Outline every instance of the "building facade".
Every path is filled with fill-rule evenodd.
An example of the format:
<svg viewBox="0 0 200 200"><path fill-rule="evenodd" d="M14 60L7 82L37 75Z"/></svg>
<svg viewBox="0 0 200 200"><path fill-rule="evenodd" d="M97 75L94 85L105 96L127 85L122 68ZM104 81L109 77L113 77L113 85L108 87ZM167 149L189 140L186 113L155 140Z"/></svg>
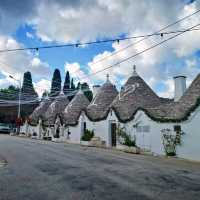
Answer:
<svg viewBox="0 0 200 200"><path fill-rule="evenodd" d="M95 136L100 138L104 142L107 147L117 146L118 140L117 131L120 126L127 134L134 138L137 146L144 150L156 155L166 155L166 149L164 143L164 137L166 132L178 141L175 147L177 156L183 158L194 160L200 160L200 147L199 143L200 139L199 129L200 115L200 76L199 74L187 90L185 82L186 77L182 76L178 76L174 78L175 86L175 92L174 99L160 98L137 73L135 67L133 73L129 78L119 93L114 85L110 81L108 75L106 82L98 89L91 103L87 99L81 91L78 91L70 104L66 98L60 109L54 105L54 110L50 109L52 104L55 104L55 101L50 103L47 100L41 103L35 110L31 116L32 122L29 124L26 122L22 128L24 132L31 132L33 121L35 124L34 132L44 132L41 129L41 124L47 127L54 127L53 136L56 133L55 126L62 127L62 135L65 140L75 143L80 143L81 137L86 129L94 131ZM52 111L46 117L43 113L49 113L48 108Z"/></svg>

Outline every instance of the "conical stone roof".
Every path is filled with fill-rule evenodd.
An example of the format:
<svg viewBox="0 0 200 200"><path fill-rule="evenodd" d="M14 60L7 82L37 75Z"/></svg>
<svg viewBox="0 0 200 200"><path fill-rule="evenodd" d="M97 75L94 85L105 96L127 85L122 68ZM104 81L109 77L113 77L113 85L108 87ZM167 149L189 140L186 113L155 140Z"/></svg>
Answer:
<svg viewBox="0 0 200 200"><path fill-rule="evenodd" d="M110 106L112 102L115 98L117 96L118 92L116 88L110 81L108 75L107 76L107 80L101 87L93 100L89 105L87 108L86 113L87 117L91 120L94 121L98 121L103 119L106 118L110 108Z"/></svg>
<svg viewBox="0 0 200 200"><path fill-rule="evenodd" d="M200 75L199 73L190 86L183 95L178 102L171 102L167 104L154 107L148 110L150 117L157 119L161 121L166 121L177 122L187 120L187 119L190 115L200 104Z"/></svg>
<svg viewBox="0 0 200 200"><path fill-rule="evenodd" d="M85 96L81 90L79 90L76 94L75 96L69 104L68 104L64 110L63 117L63 123L66 125L76 125L78 122L78 120L82 111L85 111L86 107L89 105L89 101Z"/></svg>
<svg viewBox="0 0 200 200"><path fill-rule="evenodd" d="M138 109L145 109L149 108L153 106L160 105L161 101L160 99L154 92L145 82L138 74L134 71L133 75L128 79L123 88L113 102L111 106L112 108L115 112L120 121L125 122L130 120L134 115Z"/></svg>
<svg viewBox="0 0 200 200"><path fill-rule="evenodd" d="M40 105L36 107L33 112L29 117L30 119L30 123L34 125L36 125L38 123L39 119L39 118L44 119L45 117L45 113L50 105L52 101L50 99L46 98L47 99L42 100L40 104L38 104Z"/></svg>
<svg viewBox="0 0 200 200"><path fill-rule="evenodd" d="M48 126L54 125L57 115L58 117L59 115L62 119L62 113L65 108L69 103L68 97L66 96L62 93L58 95L55 99L50 105L45 113L44 118L45 116L45 120L44 124L46 125L50 125Z"/></svg>

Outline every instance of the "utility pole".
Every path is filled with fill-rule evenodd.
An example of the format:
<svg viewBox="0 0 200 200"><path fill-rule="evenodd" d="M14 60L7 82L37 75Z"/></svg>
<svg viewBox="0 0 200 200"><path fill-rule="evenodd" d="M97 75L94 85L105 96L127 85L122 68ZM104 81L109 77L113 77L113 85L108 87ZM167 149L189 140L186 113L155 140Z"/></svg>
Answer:
<svg viewBox="0 0 200 200"><path fill-rule="evenodd" d="M21 79L20 80L15 78L11 75L9 75L10 78L18 82L19 86L18 102L18 113L17 117L19 121L19 124L21 119L21 94L22 90ZM17 130L18 135L20 131L20 123L19 125L17 129Z"/></svg>

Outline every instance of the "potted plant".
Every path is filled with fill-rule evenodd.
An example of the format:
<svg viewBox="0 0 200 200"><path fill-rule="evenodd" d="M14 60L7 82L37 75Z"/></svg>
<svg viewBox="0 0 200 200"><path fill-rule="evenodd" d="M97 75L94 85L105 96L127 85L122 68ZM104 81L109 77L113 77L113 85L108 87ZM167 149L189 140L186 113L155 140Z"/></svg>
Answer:
<svg viewBox="0 0 200 200"><path fill-rule="evenodd" d="M94 136L94 131L92 130L93 131L86 129L84 132L84 133L81 138L81 144L84 145L88 146L89 144L89 143Z"/></svg>
<svg viewBox="0 0 200 200"><path fill-rule="evenodd" d="M172 134L170 129L162 129L161 132L163 134L162 139L163 144L166 155L167 156L176 156L176 135L174 135Z"/></svg>

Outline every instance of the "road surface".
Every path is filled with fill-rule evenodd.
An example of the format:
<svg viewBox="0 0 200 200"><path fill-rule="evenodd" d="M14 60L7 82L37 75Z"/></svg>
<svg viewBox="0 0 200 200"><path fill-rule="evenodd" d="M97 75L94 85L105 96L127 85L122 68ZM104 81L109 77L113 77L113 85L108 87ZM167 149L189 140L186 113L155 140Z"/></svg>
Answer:
<svg viewBox="0 0 200 200"><path fill-rule="evenodd" d="M92 199L97 200L111 199L116 200L153 200L157 199L164 200L184 200L200 200L200 164L176 159L161 158L149 156L135 155L128 154L112 150L82 147L78 145L55 143L46 141L42 141L13 137L5 135L0 135L0 162L5 164L0 166L0 200L88 200Z"/></svg>

